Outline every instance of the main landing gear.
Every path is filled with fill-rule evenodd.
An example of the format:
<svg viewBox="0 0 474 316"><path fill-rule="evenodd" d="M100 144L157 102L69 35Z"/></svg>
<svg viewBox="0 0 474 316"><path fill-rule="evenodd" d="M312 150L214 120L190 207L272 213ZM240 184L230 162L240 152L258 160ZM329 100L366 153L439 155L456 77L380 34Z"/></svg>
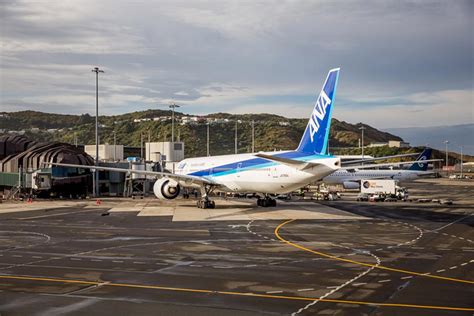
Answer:
<svg viewBox="0 0 474 316"><path fill-rule="evenodd" d="M212 192L214 188L210 186L206 185L201 191L201 199L197 201L197 207L200 208L205 209L209 208L210 209L214 209L215 207L215 201L210 200L209 198L209 194L212 193Z"/></svg>
<svg viewBox="0 0 474 316"><path fill-rule="evenodd" d="M263 207L276 207L277 204L275 199L268 197L270 196L265 196L265 198L258 198L257 201L257 205Z"/></svg>

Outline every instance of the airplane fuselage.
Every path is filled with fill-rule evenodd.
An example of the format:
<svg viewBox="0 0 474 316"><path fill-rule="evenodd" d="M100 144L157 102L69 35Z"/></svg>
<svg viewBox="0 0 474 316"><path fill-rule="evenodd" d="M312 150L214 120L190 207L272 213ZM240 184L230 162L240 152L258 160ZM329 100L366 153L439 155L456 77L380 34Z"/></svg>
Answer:
<svg viewBox="0 0 474 316"><path fill-rule="evenodd" d="M353 171L343 170L339 170L323 178L323 182L327 184L342 184L345 182L354 182L362 180L375 179L392 179L400 181L408 181L416 179L421 175L429 173L424 171L404 170L357 170Z"/></svg>
<svg viewBox="0 0 474 316"><path fill-rule="evenodd" d="M280 152L268 152L264 154L306 162L318 163L318 166L302 170L280 163L257 157L253 154L242 154L192 158L186 159L180 162L177 167L176 173L186 175L204 177L219 185L219 190L227 191L240 192L277 193L277 194L290 192L308 184L321 179L338 169L340 166L340 158L336 157L311 154L306 154L295 151L284 151ZM184 182L182 186L186 186Z"/></svg>

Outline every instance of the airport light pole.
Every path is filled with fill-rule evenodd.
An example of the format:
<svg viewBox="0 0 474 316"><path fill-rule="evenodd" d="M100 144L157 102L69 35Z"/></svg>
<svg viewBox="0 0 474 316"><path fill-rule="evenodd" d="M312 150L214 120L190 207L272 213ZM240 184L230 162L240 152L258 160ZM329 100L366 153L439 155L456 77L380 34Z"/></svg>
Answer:
<svg viewBox="0 0 474 316"><path fill-rule="evenodd" d="M116 132L114 129L113 133L114 147L114 153L113 158L114 156L114 163L116 160Z"/></svg>
<svg viewBox="0 0 474 316"><path fill-rule="evenodd" d="M96 110L95 127L95 131L96 151L95 164L96 168L98 165L99 157L99 146L98 125L98 81L99 73L104 73L104 71L100 69L98 68L100 67L93 67L95 68L91 70L96 73ZM94 190L94 196L97 197L99 196L99 173L97 169L95 171L95 172L93 184Z"/></svg>
<svg viewBox="0 0 474 316"><path fill-rule="evenodd" d="M361 131L361 147L362 159L364 159L364 130L366 129L363 125L359 128Z"/></svg>
<svg viewBox="0 0 474 316"><path fill-rule="evenodd" d="M255 124L254 120L251 121L252 133L252 153L256 152L255 151L255 131L254 124Z"/></svg>
<svg viewBox="0 0 474 316"><path fill-rule="evenodd" d="M448 147L449 141L447 140L443 141L445 142L446 150L446 156L445 160L446 172L447 176L449 174L448 169Z"/></svg>
<svg viewBox="0 0 474 316"><path fill-rule="evenodd" d="M174 122L175 118L174 120L175 114L175 108L179 108L180 106L176 104L174 102L170 104L169 107L170 108L172 109L172 133L171 142L174 143Z"/></svg>
<svg viewBox="0 0 474 316"><path fill-rule="evenodd" d="M209 132L210 128L210 124L211 123L207 122L207 150L207 155L209 158L210 154L210 130Z"/></svg>
<svg viewBox="0 0 474 316"><path fill-rule="evenodd" d="M235 154L239 153L238 152L238 122L236 119L235 124Z"/></svg>

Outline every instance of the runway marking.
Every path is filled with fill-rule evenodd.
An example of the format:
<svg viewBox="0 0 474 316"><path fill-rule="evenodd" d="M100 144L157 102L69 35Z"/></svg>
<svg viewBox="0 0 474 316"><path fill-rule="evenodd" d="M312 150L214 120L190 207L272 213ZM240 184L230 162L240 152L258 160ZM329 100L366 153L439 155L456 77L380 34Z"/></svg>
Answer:
<svg viewBox="0 0 474 316"><path fill-rule="evenodd" d="M464 266L468 264L466 261L465 263L459 264L462 266Z"/></svg>
<svg viewBox="0 0 474 316"><path fill-rule="evenodd" d="M435 271L437 272L443 272L447 270L444 269L440 269L440 270Z"/></svg>
<svg viewBox="0 0 474 316"><path fill-rule="evenodd" d="M16 257L20 258L24 256L20 255L12 255L12 257Z"/></svg>
<svg viewBox="0 0 474 316"><path fill-rule="evenodd" d="M412 276L404 276L406 277L401 277L401 279L409 279L414 277Z"/></svg>
<svg viewBox="0 0 474 316"><path fill-rule="evenodd" d="M269 291L265 293L269 294L274 294L283 293L283 291Z"/></svg>
<svg viewBox="0 0 474 316"><path fill-rule="evenodd" d="M386 280L382 280L378 281L378 283L382 283L389 282L392 280L390 279L384 279Z"/></svg>
<svg viewBox="0 0 474 316"><path fill-rule="evenodd" d="M98 210L99 209L95 209L91 210L86 210L74 212L73 211L69 212L52 214L38 216L26 217L21 218L17 218L15 219L21 220L25 220L41 218L51 217L65 215L71 214L75 214L89 212L97 212Z"/></svg>
<svg viewBox="0 0 474 316"><path fill-rule="evenodd" d="M99 281L89 281L70 279L48 278L42 277L26 276L0 275L0 279L35 281L50 282L70 284L74 284L93 285L107 287L117 287L154 290L209 294L214 294L232 296L241 296L261 298L286 300L301 301L311 301L318 300L322 302L341 304L361 305L387 307L408 308L420 309L437 310L466 311L474 311L474 308L468 307L441 306L431 305L404 304L396 303L382 303L362 301L331 299L323 299L293 296L276 295L259 293L248 293L229 291L220 291L205 289L200 289L173 287L153 285L149 285L126 283L118 283Z"/></svg>
<svg viewBox="0 0 474 316"><path fill-rule="evenodd" d="M299 289L296 291L301 292L308 291L312 291L315 289L313 288L308 288L304 289Z"/></svg>
<svg viewBox="0 0 474 316"><path fill-rule="evenodd" d="M374 267L378 269L401 273L408 274L442 280L470 284L474 284L474 281L446 277L434 275L428 275L424 273L416 272L402 269L392 268L380 265L376 266L376 265L353 260L341 258L333 255L324 253L310 249L300 245L287 240L280 236L279 231L283 226L296 220L292 219L284 222L280 224L275 228L274 233L277 238L281 241L291 246L317 255L336 260L363 266Z"/></svg>
<svg viewBox="0 0 474 316"><path fill-rule="evenodd" d="M458 268L456 267L458 266L453 266L449 268L450 270Z"/></svg>
<svg viewBox="0 0 474 316"><path fill-rule="evenodd" d="M80 258L70 258L70 260L77 261L82 261L82 259Z"/></svg>
<svg viewBox="0 0 474 316"><path fill-rule="evenodd" d="M354 283L351 285L355 286L358 286L368 284L366 282L362 282L360 283Z"/></svg>
<svg viewBox="0 0 474 316"><path fill-rule="evenodd" d="M125 261L117 260L112 260L112 262L117 263L122 263Z"/></svg>

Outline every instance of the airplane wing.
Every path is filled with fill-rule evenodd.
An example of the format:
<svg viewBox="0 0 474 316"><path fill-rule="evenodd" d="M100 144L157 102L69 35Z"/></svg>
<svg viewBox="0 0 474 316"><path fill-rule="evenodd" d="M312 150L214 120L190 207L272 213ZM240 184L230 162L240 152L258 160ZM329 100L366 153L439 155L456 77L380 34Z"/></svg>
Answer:
<svg viewBox="0 0 474 316"><path fill-rule="evenodd" d="M46 165L51 165L65 167L69 167L86 169L95 170L100 170L117 172L126 173L133 173L146 175L151 176L155 176L156 178L160 178L165 177L181 181L189 185L193 184L204 185L219 185L206 178L187 175L181 175L172 173L151 171L141 170L136 170L119 168L109 167L95 166L79 165L71 164L55 163L47 162Z"/></svg>
<svg viewBox="0 0 474 316"><path fill-rule="evenodd" d="M299 170L305 170L314 167L322 165L318 163L317 163L301 161L292 159L273 156L261 153L256 153L255 156L266 159L272 161L278 162L295 168Z"/></svg>
<svg viewBox="0 0 474 316"><path fill-rule="evenodd" d="M349 171L357 169L377 168L378 167L388 167L402 165L407 164L411 164L421 162L419 161L409 161L405 162L398 162L392 163L374 164L362 165L354 166L345 166L340 168L343 170L349 170ZM442 161L442 159L432 159L430 160L423 160L423 163L430 162L438 161Z"/></svg>
<svg viewBox="0 0 474 316"><path fill-rule="evenodd" d="M371 158L363 159L353 160L342 162L343 167L344 166L348 165L357 164L374 161L390 159L397 158L413 156L416 156L420 154L421 153L412 153L408 154L403 154L387 156Z"/></svg>

